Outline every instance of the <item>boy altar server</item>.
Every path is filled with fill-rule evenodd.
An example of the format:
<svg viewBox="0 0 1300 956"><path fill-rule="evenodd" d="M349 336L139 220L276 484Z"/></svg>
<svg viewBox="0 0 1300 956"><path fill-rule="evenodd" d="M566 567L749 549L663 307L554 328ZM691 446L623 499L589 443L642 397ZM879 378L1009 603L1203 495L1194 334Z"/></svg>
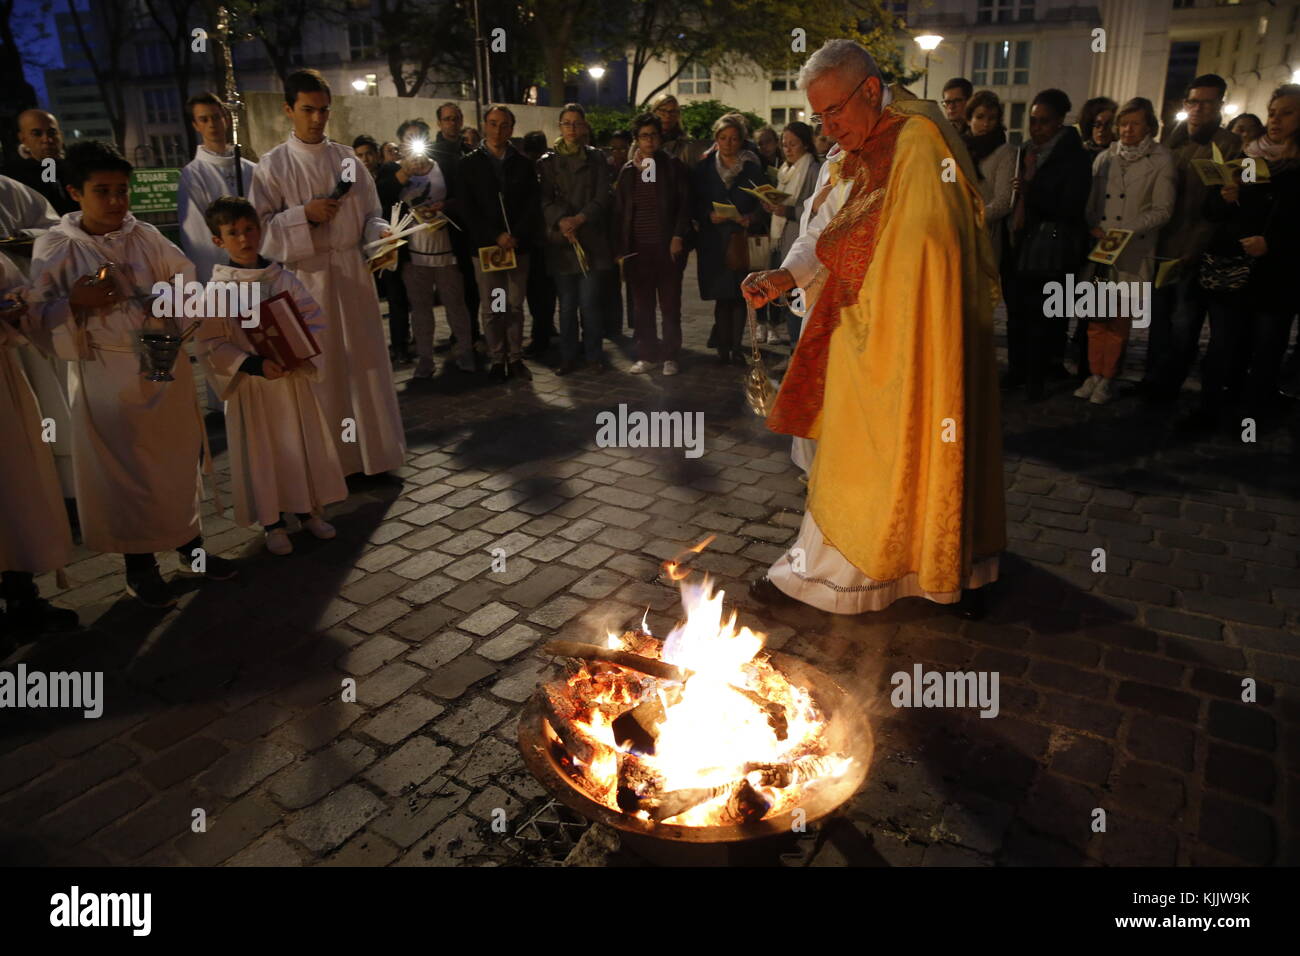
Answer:
<svg viewBox="0 0 1300 956"><path fill-rule="evenodd" d="M151 607L170 607L176 601L160 574L153 552L175 549L181 557L179 573L223 580L237 573L232 562L197 551L201 546L200 523L202 425L190 363L182 358L172 367L173 382L149 382L137 337L142 329L160 330L165 320L152 316L148 296L155 282L193 281L194 266L151 225L138 221L129 213L129 179L133 167L108 144L82 140L67 150L65 183L82 211L67 214L34 244L31 294L58 356L71 361L70 379L74 477L83 541L88 550L125 554L127 591ZM94 278L104 265L112 267L103 283ZM182 312L183 303L174 303L173 313Z"/></svg>
<svg viewBox="0 0 1300 956"><path fill-rule="evenodd" d="M322 540L335 537L335 529L319 515L324 505L346 499L348 492L334 444L333 434L309 382L319 377L315 358L291 371L259 355L247 335L239 316L206 318L200 334L200 354L221 397L226 401L225 416L237 524L246 526L258 521L265 530L268 550L280 556L293 551L282 513L295 512L307 530ZM212 282L256 283L261 303L287 292L313 337L320 340L325 326L321 310L295 275L258 255L262 232L255 208L246 200L228 196L217 199L206 211L213 244L229 256L229 264L216 264L212 270Z"/></svg>
<svg viewBox="0 0 1300 956"><path fill-rule="evenodd" d="M72 539L50 443L43 440L42 418L33 392L16 352L33 331L29 322L30 312L23 299L25 280L17 265L0 253L0 449L0 552L0 590L7 606L0 631L73 629L79 621L75 612L55 607L40 597L33 575L63 568L72 554ZM0 658L8 651L5 639L0 636Z"/></svg>
<svg viewBox="0 0 1300 956"><path fill-rule="evenodd" d="M325 137L331 99L329 86L317 71L305 70L292 73L286 81L284 111L294 125L286 142L270 150L257 166L249 196L265 228L261 254L297 275L322 310L326 326L321 343L324 376L316 391L332 431L344 474L378 474L402 467L405 454L404 436L374 282L361 247L389 232L382 215L374 182L350 147Z"/></svg>
<svg viewBox="0 0 1300 956"><path fill-rule="evenodd" d="M204 92L191 97L185 104L191 124L201 139L193 160L181 170L177 197L181 247L187 256L195 265L198 281L206 283L210 279L213 267L226 261L222 251L212 244L205 215L210 205L223 196L246 196L251 186L256 164L241 156L238 176L236 172L234 148L230 142L231 124L229 112L214 93Z"/></svg>

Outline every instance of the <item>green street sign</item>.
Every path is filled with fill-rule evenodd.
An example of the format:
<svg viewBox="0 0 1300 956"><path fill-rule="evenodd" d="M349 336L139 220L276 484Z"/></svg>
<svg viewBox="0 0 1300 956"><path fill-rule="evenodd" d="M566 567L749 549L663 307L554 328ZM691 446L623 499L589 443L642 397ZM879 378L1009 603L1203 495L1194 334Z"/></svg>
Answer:
<svg viewBox="0 0 1300 956"><path fill-rule="evenodd" d="M136 213L173 212L178 208L177 195L180 173L180 168L147 168L133 170L131 182L131 212Z"/></svg>

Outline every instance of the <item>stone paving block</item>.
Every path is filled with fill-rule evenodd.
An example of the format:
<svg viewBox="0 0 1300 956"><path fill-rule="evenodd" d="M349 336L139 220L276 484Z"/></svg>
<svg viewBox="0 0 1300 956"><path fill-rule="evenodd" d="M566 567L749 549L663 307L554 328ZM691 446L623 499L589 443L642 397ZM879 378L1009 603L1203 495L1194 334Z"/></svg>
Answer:
<svg viewBox="0 0 1300 956"><path fill-rule="evenodd" d="M371 708L383 706L422 680L426 676L424 671L403 662L397 661L389 664L360 681L357 688L357 699L359 703Z"/></svg>
<svg viewBox="0 0 1300 956"><path fill-rule="evenodd" d="M111 827L99 833L94 839L94 845L115 859L127 862L134 861L179 834L190 831L193 819L192 810L200 803L188 787L179 787L165 793L131 813L122 817Z"/></svg>
<svg viewBox="0 0 1300 956"><path fill-rule="evenodd" d="M374 795L354 784L350 784L306 810L299 812L285 828L285 834L313 851L325 852L338 846L359 829L384 811L385 805Z"/></svg>
<svg viewBox="0 0 1300 956"><path fill-rule="evenodd" d="M492 693L499 697L518 703L527 700L539 685L550 678L554 670L552 665L544 661L528 660L512 670L504 677L490 688Z"/></svg>
<svg viewBox="0 0 1300 956"><path fill-rule="evenodd" d="M438 668L434 674L422 686L422 690L445 699L454 699L460 697L472 685L496 672L494 665L475 656L465 655Z"/></svg>
<svg viewBox="0 0 1300 956"><path fill-rule="evenodd" d="M515 624L485 643L476 650L478 654L492 661L505 661L530 648L540 640L540 633L524 624Z"/></svg>
<svg viewBox="0 0 1300 956"><path fill-rule="evenodd" d="M303 861L300 852L279 836L272 835L254 846L249 847L237 854L228 861L227 865L234 867L280 867L301 866Z"/></svg>
<svg viewBox="0 0 1300 956"><path fill-rule="evenodd" d="M405 694L373 718L360 726L360 732L386 745L393 745L422 729L445 710L444 706L417 694Z"/></svg>
<svg viewBox="0 0 1300 956"><path fill-rule="evenodd" d="M581 576L582 571L556 565L546 565L538 569L523 581L508 588L501 592L501 600L527 608L536 607L552 595L566 588Z"/></svg>
<svg viewBox="0 0 1300 956"><path fill-rule="evenodd" d="M400 656L409 649L405 643L383 635L378 635L368 639L365 643L349 651L338 659L337 666L346 673L356 676L362 676L370 673L387 661Z"/></svg>
<svg viewBox="0 0 1300 956"><path fill-rule="evenodd" d="M530 623L553 629L559 628L572 618L587 609L587 603L582 599L574 597L562 596L533 612L527 619Z"/></svg>
<svg viewBox="0 0 1300 956"><path fill-rule="evenodd" d="M415 792L397 801L393 809L370 824L369 830L381 835L401 848L407 848L428 834L439 824L463 805L471 792L440 774L432 778Z"/></svg>
<svg viewBox="0 0 1300 956"><path fill-rule="evenodd" d="M222 862L251 843L261 834L281 820L281 812L263 797L254 795L206 815L206 832L194 833L187 820L189 830L176 843L177 851L193 865L212 866Z"/></svg>
<svg viewBox="0 0 1300 956"><path fill-rule="evenodd" d="M459 655L473 644L473 638L453 630L439 633L425 642L408 656L407 660L430 670L436 670Z"/></svg>
<svg viewBox="0 0 1300 956"><path fill-rule="evenodd" d="M164 752L140 768L141 775L158 791L164 791L178 783L189 780L210 767L227 752L227 748L211 738L196 736L188 739Z"/></svg>
<svg viewBox="0 0 1300 956"><path fill-rule="evenodd" d="M493 632L516 617L518 612L499 602L494 602L480 608L471 615L462 620L457 626L463 631L480 636L485 636Z"/></svg>
<svg viewBox="0 0 1300 956"><path fill-rule="evenodd" d="M400 866L457 866L473 858L484 848L477 834L480 825L467 815L460 814L452 817L409 850L396 864Z"/></svg>
<svg viewBox="0 0 1300 956"><path fill-rule="evenodd" d="M302 714L298 717L277 729L276 736L284 741L290 749L308 752L315 750L334 740L345 732L365 711L355 703L344 702L340 699L329 701Z"/></svg>
<svg viewBox="0 0 1300 956"><path fill-rule="evenodd" d="M292 762L295 756L283 747L271 741L259 741L233 750L196 779L196 785L227 799L233 799L240 796L276 771Z"/></svg>
<svg viewBox="0 0 1300 956"><path fill-rule="evenodd" d="M505 707L482 697L478 697L442 718L433 725L432 730L440 736L460 746L470 746L504 718L508 712Z"/></svg>
<svg viewBox="0 0 1300 956"><path fill-rule="evenodd" d="M500 739L494 735L485 736L465 757L458 759L451 769L452 773L469 787L480 788L489 780L495 780L516 772L522 767L522 760L517 747Z"/></svg>
<svg viewBox="0 0 1300 956"><path fill-rule="evenodd" d="M75 845L147 802L150 796L149 790L138 782L126 777L119 777L67 804L40 823L37 833L61 845Z"/></svg>
<svg viewBox="0 0 1300 956"><path fill-rule="evenodd" d="M280 806L291 811L311 805L364 770L375 758L375 751L353 740L343 740L283 769L268 782L267 790Z"/></svg>
<svg viewBox="0 0 1300 956"><path fill-rule="evenodd" d="M452 751L424 736L416 736L411 738L398 749L365 772L366 779L390 794L400 794L410 787L421 784L443 767L452 756Z"/></svg>
<svg viewBox="0 0 1300 956"><path fill-rule="evenodd" d="M614 549L593 543L587 543L567 553L560 559L563 563L587 570L594 568L615 554Z"/></svg>

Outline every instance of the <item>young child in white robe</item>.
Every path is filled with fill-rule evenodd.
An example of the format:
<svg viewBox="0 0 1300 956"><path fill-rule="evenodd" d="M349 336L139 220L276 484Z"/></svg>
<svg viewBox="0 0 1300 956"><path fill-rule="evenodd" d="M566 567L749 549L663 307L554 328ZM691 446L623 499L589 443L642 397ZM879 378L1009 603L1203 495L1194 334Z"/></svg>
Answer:
<svg viewBox="0 0 1300 956"><path fill-rule="evenodd" d="M246 527L256 521L264 527L268 551L281 556L293 551L284 514L296 513L304 528L320 539L334 538L336 531L321 515L324 505L346 499L348 490L335 447L333 434L310 383L319 379L319 357L290 370L258 354L245 330L244 322L261 321L257 311L250 316L209 316L204 322L199 335L199 354L224 401L236 523ZM212 203L205 213L213 243L229 257L229 263L213 265L212 282L256 283L256 295L246 295L243 300L264 302L284 292L290 296L313 338L322 336L325 321L319 306L292 272L258 255L263 232L255 209L246 199L224 196ZM208 302L231 301L213 294Z"/></svg>
<svg viewBox="0 0 1300 956"><path fill-rule="evenodd" d="M72 551L72 538L50 442L32 389L16 352L33 334L24 278L17 265L0 253L0 450L0 576L0 590L7 607L0 619L0 659L13 648L5 635L76 628L79 619L75 612L53 606L39 595L34 574L60 569L69 561Z"/></svg>
<svg viewBox="0 0 1300 956"><path fill-rule="evenodd" d="M149 607L170 607L177 601L160 574L154 551L177 550L180 574L224 581L238 573L234 563L202 550L200 515L203 426L190 363L182 358L171 366L172 381L151 381L140 337L141 331L180 331L175 320L160 317L183 311L183 302L173 302L172 284L194 280L193 264L153 226L136 220L129 211L131 165L106 143L82 140L69 148L63 168L67 191L81 206L36 240L31 271L33 300L57 356L69 360L74 478L83 543L90 550L125 555L127 591ZM155 282L168 285L165 295L151 299ZM103 281L96 277L108 265Z"/></svg>

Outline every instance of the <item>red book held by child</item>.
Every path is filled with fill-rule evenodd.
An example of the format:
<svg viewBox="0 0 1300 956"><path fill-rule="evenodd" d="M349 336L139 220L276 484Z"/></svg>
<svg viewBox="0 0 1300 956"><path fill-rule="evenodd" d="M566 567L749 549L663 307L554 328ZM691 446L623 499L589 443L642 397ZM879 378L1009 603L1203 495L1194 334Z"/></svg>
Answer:
<svg viewBox="0 0 1300 956"><path fill-rule="evenodd" d="M311 358L320 354L320 349L304 321L290 294L286 290L261 303L257 325L243 330L259 356L277 363L287 371L303 365Z"/></svg>

